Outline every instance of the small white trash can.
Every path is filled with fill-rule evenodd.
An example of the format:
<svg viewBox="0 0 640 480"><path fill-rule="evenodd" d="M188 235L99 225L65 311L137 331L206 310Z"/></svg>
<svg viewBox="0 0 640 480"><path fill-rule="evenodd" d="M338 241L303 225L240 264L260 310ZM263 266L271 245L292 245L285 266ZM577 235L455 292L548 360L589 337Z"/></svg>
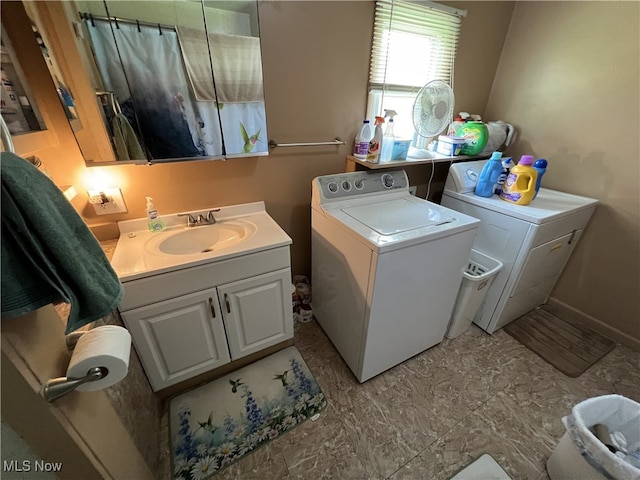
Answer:
<svg viewBox="0 0 640 480"><path fill-rule="evenodd" d="M477 250L472 249L467 267L463 273L463 277L447 332L446 337L450 339L454 338L461 334L471 325L483 302L493 280L503 266L501 262Z"/></svg>
<svg viewBox="0 0 640 480"><path fill-rule="evenodd" d="M640 468L636 468L637 456L640 451L640 404L621 395L611 394L587 399L575 405L570 414L561 419L567 430L547 461L546 467L550 480L589 479L640 480ZM610 432L616 432L624 438L622 456L613 453L592 431L593 426L599 424L603 426Z"/></svg>

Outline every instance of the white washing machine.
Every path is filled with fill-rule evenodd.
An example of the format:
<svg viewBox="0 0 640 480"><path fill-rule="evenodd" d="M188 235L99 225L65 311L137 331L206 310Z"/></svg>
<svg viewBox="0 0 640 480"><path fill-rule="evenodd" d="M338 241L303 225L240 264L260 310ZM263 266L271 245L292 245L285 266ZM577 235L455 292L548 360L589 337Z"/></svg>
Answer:
<svg viewBox="0 0 640 480"><path fill-rule="evenodd" d="M474 322L490 334L546 302L595 209L598 200L552 190L541 188L536 197L528 206L516 205L500 199L498 195L487 198L476 196L474 192L478 177L487 160L482 160L455 164L450 167L441 203L451 209L479 218L481 222L473 248L499 260L503 266L488 291L484 305L477 313Z"/></svg>
<svg viewBox="0 0 640 480"><path fill-rule="evenodd" d="M479 221L473 218L413 196L409 192L407 176L403 170L382 172L366 171L316 177L312 183L312 297L314 316L361 383L442 341L448 324Z"/></svg>

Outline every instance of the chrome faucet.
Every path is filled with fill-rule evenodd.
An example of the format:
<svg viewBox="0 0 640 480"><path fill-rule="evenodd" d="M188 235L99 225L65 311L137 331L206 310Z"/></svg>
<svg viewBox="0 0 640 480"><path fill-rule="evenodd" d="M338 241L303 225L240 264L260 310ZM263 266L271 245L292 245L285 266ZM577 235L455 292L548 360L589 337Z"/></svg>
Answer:
<svg viewBox="0 0 640 480"><path fill-rule="evenodd" d="M179 216L186 216L187 218L187 225L185 225L189 228L196 226L196 220L191 213L186 213L184 214L176 214Z"/></svg>
<svg viewBox="0 0 640 480"><path fill-rule="evenodd" d="M191 213L178 214L178 216L187 216L187 227L189 228L201 225L211 225L217 223L216 218L215 220L214 212L219 212L220 210L219 208L217 209L211 210L207 213L206 217L202 214L198 214L197 218Z"/></svg>
<svg viewBox="0 0 640 480"><path fill-rule="evenodd" d="M210 210L207 215L207 220L209 224L215 224L217 221L214 215L214 212L219 212L221 208L217 208L219 209Z"/></svg>

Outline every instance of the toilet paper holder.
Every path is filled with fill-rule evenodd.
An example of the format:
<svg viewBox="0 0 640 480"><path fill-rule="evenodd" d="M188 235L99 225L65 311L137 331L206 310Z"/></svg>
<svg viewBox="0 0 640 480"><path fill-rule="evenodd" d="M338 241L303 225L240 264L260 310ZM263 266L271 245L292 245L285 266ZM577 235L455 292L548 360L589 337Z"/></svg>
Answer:
<svg viewBox="0 0 640 480"><path fill-rule="evenodd" d="M60 377L48 380L44 385L42 391L42 395L48 402L52 402L64 396L73 391L82 384L102 379L108 374L108 369L104 367L93 367L88 371L86 376L79 378Z"/></svg>

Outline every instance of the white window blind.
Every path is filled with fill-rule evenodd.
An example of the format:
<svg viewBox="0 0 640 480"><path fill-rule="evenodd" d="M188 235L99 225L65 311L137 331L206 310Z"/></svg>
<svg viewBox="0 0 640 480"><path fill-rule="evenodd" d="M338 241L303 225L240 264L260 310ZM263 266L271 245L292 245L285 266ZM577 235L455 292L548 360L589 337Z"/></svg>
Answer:
<svg viewBox="0 0 640 480"><path fill-rule="evenodd" d="M367 118L382 114L385 108L396 110L399 114L396 118L396 134L410 137L414 134L411 122L413 102L418 91L424 84L437 79L442 80L453 86L453 66L462 17L467 12L430 2L411 2L403 0L378 0L376 4L373 40L371 53Z"/></svg>

